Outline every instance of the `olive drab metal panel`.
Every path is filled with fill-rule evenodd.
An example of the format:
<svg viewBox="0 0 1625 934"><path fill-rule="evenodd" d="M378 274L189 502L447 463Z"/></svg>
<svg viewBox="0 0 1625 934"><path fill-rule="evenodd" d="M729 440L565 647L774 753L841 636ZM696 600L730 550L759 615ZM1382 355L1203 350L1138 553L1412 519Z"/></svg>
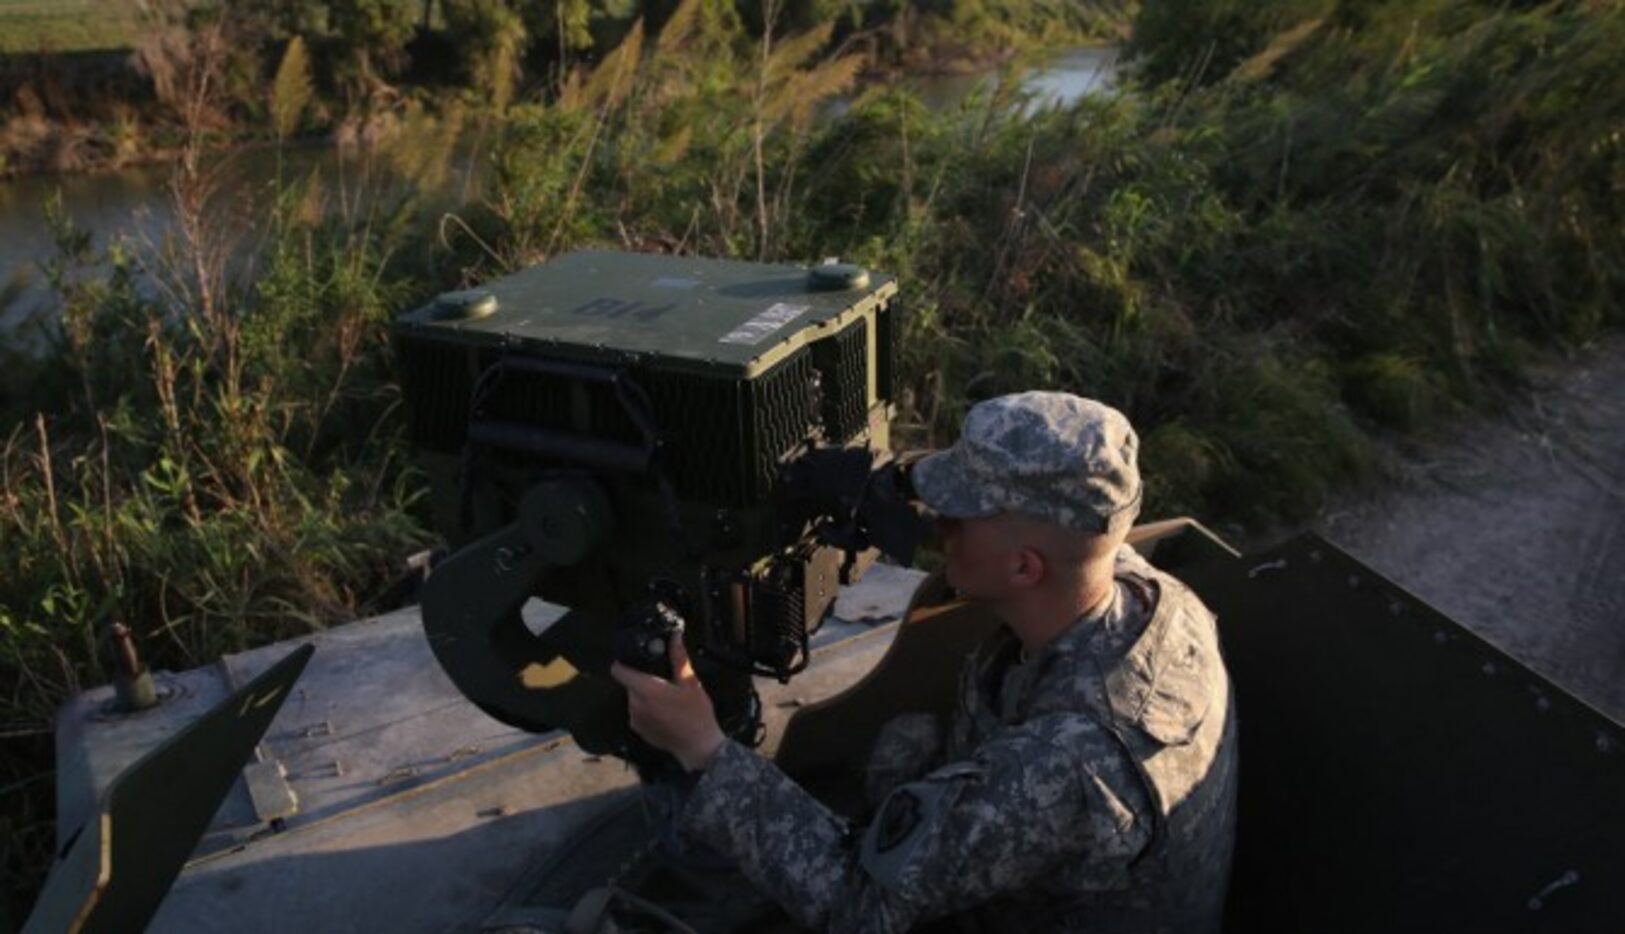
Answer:
<svg viewBox="0 0 1625 934"><path fill-rule="evenodd" d="M581 745L596 752L641 748L628 733L621 689L606 674L619 628L636 627L656 600L687 621L684 639L715 702L741 738L754 734L751 673L786 679L807 666L809 640L834 598L836 580L854 580L874 557L867 539L834 543L834 513L855 508L870 471L888 457L899 328L894 279L835 261L809 267L589 250L567 254L464 291L447 293L396 320L393 331L418 462L429 479L431 512L455 553L427 578L423 599L426 631L453 680L492 717L533 731L566 726ZM575 514L588 487L612 529L565 562L533 554L530 547L551 538L517 507L539 489L557 512L544 522ZM852 496L827 500L795 463L852 455L865 467ZM516 611L530 595L571 609L565 621L541 633L527 628Z"/></svg>
<svg viewBox="0 0 1625 934"><path fill-rule="evenodd" d="M705 375L752 378L803 345L839 331L864 314L890 301L898 288L892 278L869 273L841 278L818 274L823 269L689 257L593 251L566 254L470 290L446 295L400 319L402 329L457 333L464 342L515 345L532 352L564 351L575 357L620 363L642 357L665 369L688 369ZM827 268L849 271L855 267L836 265Z"/></svg>
<svg viewBox="0 0 1625 934"><path fill-rule="evenodd" d="M1236 562L1202 563L1180 573L1218 615L1224 648L1238 696L1242 749L1238 853L1231 894L1230 931L1346 931L1625 932L1625 729L1315 535L1304 535L1272 550Z"/></svg>
<svg viewBox="0 0 1625 934"><path fill-rule="evenodd" d="M649 467L651 426L660 434L661 464L679 498L739 509L760 503L772 491L782 458L815 431L830 444L862 441L883 449L896 382L899 325L896 281L843 263L804 267L682 257L589 251L567 254L468 290L448 293L396 320L393 341L406 390L413 446L424 461L461 457L471 444L494 445L625 472ZM426 464L431 479L450 469Z"/></svg>
<svg viewBox="0 0 1625 934"><path fill-rule="evenodd" d="M35 909L24 929L25 933L140 931L154 913L315 650L307 644L293 650L268 670L123 771L107 789L96 812L62 848Z"/></svg>

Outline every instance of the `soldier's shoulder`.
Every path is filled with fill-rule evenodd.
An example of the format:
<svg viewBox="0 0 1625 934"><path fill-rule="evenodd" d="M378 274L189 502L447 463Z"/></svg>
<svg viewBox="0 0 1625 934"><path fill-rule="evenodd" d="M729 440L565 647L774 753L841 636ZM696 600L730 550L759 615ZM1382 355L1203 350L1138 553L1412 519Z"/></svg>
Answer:
<svg viewBox="0 0 1625 934"><path fill-rule="evenodd" d="M1186 744L1213 711L1228 704L1228 677L1218 640L1215 617L1188 587L1171 575L1152 569L1157 591L1149 625L1128 652L1107 671L1104 680L1109 707L1118 723L1130 723L1162 744Z"/></svg>

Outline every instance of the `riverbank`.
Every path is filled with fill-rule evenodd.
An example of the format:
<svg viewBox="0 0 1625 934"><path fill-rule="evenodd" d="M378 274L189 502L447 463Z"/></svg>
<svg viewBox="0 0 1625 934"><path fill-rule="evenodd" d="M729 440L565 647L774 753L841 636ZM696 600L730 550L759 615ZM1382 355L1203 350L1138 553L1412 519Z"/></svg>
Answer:
<svg viewBox="0 0 1625 934"><path fill-rule="evenodd" d="M181 143L121 151L113 129L69 124L18 126L12 123L0 128L0 147L9 150L8 160L0 164L0 184L10 181L46 177L110 175L130 170L174 165L191 152L210 160L274 149L311 150L338 146L338 136L330 133L308 135L281 141L246 132L239 136L211 140L193 148Z"/></svg>
<svg viewBox="0 0 1625 934"><path fill-rule="evenodd" d="M313 18L317 4L291 3L279 12L235 15L204 2L152 8L135 17L107 11L129 43L124 49L55 41L43 33L36 47L26 45L33 7L0 5L0 30L11 28L13 52L0 59L0 179L40 174L97 173L175 161L188 150L218 154L279 141L384 143L393 124L472 112L499 121L510 104L557 99L571 79L636 31L660 32L670 18L723 28L754 44L767 26L731 7L697 1L671 8L657 4L612 14L589 1L592 26L549 40L528 17L502 1L476 8L423 5L421 18L410 3L380 7L371 26L337 15ZM942 13L925 4L904 3L887 12L854 8L838 17L822 51L862 58L865 80L880 83L907 77L963 76L1007 66L1017 59L1094 41L1120 42L1126 37L1132 4L1103 0L1060 8L1024 0L1003 0L978 13ZM812 21L812 7L798 0L779 0L777 30L783 37L802 32ZM85 16L95 15L94 0L80 0Z"/></svg>
<svg viewBox="0 0 1625 934"><path fill-rule="evenodd" d="M10 247L0 259L0 334L4 334L51 304L41 271L57 250L50 229L41 223L41 209L50 198L61 197L61 211L103 243L118 237L156 242L174 229L168 165L158 162L132 164L118 171L19 176L0 183L0 239ZM395 156L424 151L423 160L433 161L448 132L462 141L452 156L452 171L442 174L443 193L435 190L433 180L413 179L419 197L436 198L448 210L478 194L490 171L485 155L503 132L500 123L460 131L465 115L458 115L455 126L445 118L379 120L373 127L347 127L337 138L251 142L230 150L204 151L203 166L216 177L219 193L240 202L266 201L279 171L288 179L314 177L337 188L367 177L369 165L384 171ZM1110 46L1087 46L1005 60L1000 70L963 73L906 75L894 72L874 72L821 108L820 120L836 118L871 89L888 85L908 87L933 112L957 107L980 88L997 87L1001 81L1011 81L1038 106L1067 106L1085 95L1110 92L1118 78L1118 49Z"/></svg>
<svg viewBox="0 0 1625 934"><path fill-rule="evenodd" d="M64 311L45 357L0 362L0 680L21 687L0 702L0 722L16 725L0 758L0 835L9 877L26 887L49 855L49 715L66 693L108 679L97 627L112 612L132 623L155 665L180 668L360 614L427 534L386 334L389 319L441 290L471 285L576 248L606 247L796 263L834 255L898 276L904 304L895 437L910 445L947 444L976 399L1044 386L1104 399L1127 412L1141 431L1147 515L1196 515L1228 535L1310 521L1323 503L1369 475L1391 437L1425 438L1499 404L1543 355L1588 345L1625 325L1625 230L1618 225L1625 172L1625 9L1600 3L1512 9L1476 0L1364 0L1224 52L1235 59L1120 94L1038 109L1008 85L935 111L905 88L870 88L828 118L819 109L849 92L862 61L820 55L831 35L782 42L768 57L735 26L629 34L552 103L514 102L490 142L484 196L448 210L422 202L426 184L340 192L308 176L285 178L254 206L180 172L175 237L163 245L105 244L55 217L52 281ZM445 151L421 151L388 168L409 181L446 171ZM1171 37L1168 60L1220 62L1205 35ZM1236 16L1234 3L1165 3L1160 9ZM254 251L246 269L224 260L246 236ZM1289 19L1304 2L1257 5Z"/></svg>

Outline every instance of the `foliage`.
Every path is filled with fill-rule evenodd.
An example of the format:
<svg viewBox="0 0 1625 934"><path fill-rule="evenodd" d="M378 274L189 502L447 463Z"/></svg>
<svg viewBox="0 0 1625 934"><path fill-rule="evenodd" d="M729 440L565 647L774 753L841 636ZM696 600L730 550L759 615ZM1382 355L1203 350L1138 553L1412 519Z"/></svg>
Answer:
<svg viewBox="0 0 1625 934"><path fill-rule="evenodd" d="M312 96L312 87L309 60L303 38L296 35L288 42L272 84L270 110L272 127L278 140L286 139L295 132Z"/></svg>
<svg viewBox="0 0 1625 934"><path fill-rule="evenodd" d="M308 74L310 92L291 133L379 143L410 108L475 110L490 121L516 102L554 99L574 69L595 65L634 30L659 31L682 5L675 0L261 0L232 4L217 0L148 0L132 7L107 0L0 0L0 48L44 52L24 68L0 72L0 170L18 172L105 169L153 155L203 126L215 145L259 138L277 142L285 114L271 114L266 78ZM747 40L821 30L827 47L862 54L864 68L966 69L1022 52L1121 34L1132 0L776 0L766 3L708 0L694 14L710 30L743 28ZM200 96L176 81L187 70L205 75L213 106L207 114L178 113L172 101ZM102 54L89 63L53 52L97 45L131 47L135 55ZM71 25L85 37L34 27L40 15ZM305 63L282 61L297 39Z"/></svg>
<svg viewBox="0 0 1625 934"><path fill-rule="evenodd" d="M49 758L51 714L63 698L109 679L104 641L108 620L128 620L156 668L188 668L254 643L300 634L362 613L428 536L409 511L418 493L405 461L382 333L388 312L409 299L414 281L388 263L400 240L385 216L322 219L320 191L293 185L273 205L274 228L253 279L223 263L243 220L210 197L177 197L178 211L201 206L200 217L182 218L177 237L164 243L116 242L103 253L54 206L48 213L60 248L47 273L63 304L45 355L6 359L0 440L0 543L0 743L0 837L8 886L34 884L49 846L49 784L34 781ZM181 174L176 186L208 186L208 178Z"/></svg>
<svg viewBox="0 0 1625 934"><path fill-rule="evenodd" d="M924 6L924 12L945 5L937 27L945 34L943 38L973 36L977 44L995 49L1021 48L1035 43L1052 44L1057 41L1076 42L1084 38L1115 37L1134 16L1134 3L1118 0L1098 0L1094 2L1077 2L1073 0L955 0L951 3Z"/></svg>
<svg viewBox="0 0 1625 934"><path fill-rule="evenodd" d="M535 38L534 57L557 65L568 61L574 53L582 52L603 44L614 45L622 37L646 7L658 6L633 0L538 0L540 2L517 4L518 11L524 18L527 32Z"/></svg>
<svg viewBox="0 0 1625 934"><path fill-rule="evenodd" d="M67 53L124 48L130 45L139 28L138 18L121 0L0 0L0 54Z"/></svg>
<svg viewBox="0 0 1625 934"><path fill-rule="evenodd" d="M1337 5L1337 0L1164 0L1143 0L1132 30L1131 48L1136 52L1142 76L1153 82L1181 79L1205 84L1221 79L1243 61L1263 51L1272 39L1298 24L1317 19Z"/></svg>
<svg viewBox="0 0 1625 934"><path fill-rule="evenodd" d="M479 90L493 111L501 113L512 99L519 74L520 59L527 34L522 17L503 0L449 0L443 6L448 33L464 58L468 86Z"/></svg>
<svg viewBox="0 0 1625 934"><path fill-rule="evenodd" d="M625 93L581 106L528 107L500 149L494 196L472 220L499 257L488 274L586 243L799 261L840 254L901 276L911 313L904 420L917 440L948 441L968 403L999 392L1049 385L1100 396L1125 408L1143 428L1153 511L1194 511L1222 524L1291 521L1371 463L1374 428L1415 429L1495 395L1534 346L1583 343L1620 318L1625 228L1619 223L1624 85L1625 13L1610 5L1568 4L1491 13L1467 0L1396 3L1350 0L1305 23L1296 4L1260 5L1252 22L1287 25L1244 46L1205 83L1189 67L1124 94L1030 113L1006 86L955 109L933 113L898 89L870 89L833 117L817 102L842 85L836 62L802 54L818 37L765 42L736 27L711 43L706 74L686 73L646 54ZM1160 49L1143 30L1137 43L1145 62L1185 46L1182 34ZM775 119L791 101L823 120ZM1228 15L1238 8L1215 0L1192 15ZM609 59L584 84L604 83Z"/></svg>
<svg viewBox="0 0 1625 934"><path fill-rule="evenodd" d="M615 223L624 242L638 244L646 231L674 244L705 212L715 212L721 240L714 251L765 256L792 216L797 151L810 137L819 109L852 87L862 62L855 54L823 59L833 24L792 36L750 36L739 18L720 14L715 0L686 0L678 5L647 55L641 25L590 71L578 70L567 77L556 105L531 104L516 110L496 159L495 195L485 206L484 218L498 225L490 232L502 241L498 265L505 268L589 237Z"/></svg>
<svg viewBox="0 0 1625 934"><path fill-rule="evenodd" d="M434 250L409 241L430 226L407 204L379 202L337 220L323 220L321 191L298 185L279 198L257 281L232 280L197 162L182 164L180 252L116 245L103 257L83 233L57 221L62 259L50 271L65 306L50 358L0 366L7 429L0 450L0 683L7 684L3 827L10 865L49 845L40 777L50 709L63 695L101 678L95 622L111 611L139 625L163 663L182 664L356 614L404 551L421 545L380 324L424 289L489 277L588 244L802 263L835 254L899 276L906 322L898 427L905 443L945 444L974 400L1013 390L1050 386L1098 397L1127 410L1142 432L1149 515L1194 514L1231 531L1297 519L1373 463L1373 439L1492 402L1536 349L1581 346L1625 318L1625 9L1606 3L1492 4L1466 0L1206 0L1148 3L1135 35L1140 84L1062 108L1030 106L1009 80L938 112L894 84L853 90L857 34L883 22L892 33L925 28L910 9L980 32L1017 6L997 3L856 3L810 32L791 30L797 3L769 30L725 0L681 0L646 18L615 19L609 4L541 3L554 25L522 18L524 42L565 42L548 97L516 91L504 117L470 108L493 133L485 195L442 220ZM390 156L419 182L442 169L463 117L410 101L398 107L418 147L393 147ZM469 82L518 32L497 0L465 0L443 26L492 39L465 63Z"/></svg>
<svg viewBox="0 0 1625 934"><path fill-rule="evenodd" d="M407 59L406 46L412 36L420 9L418 0L330 0L325 4L329 24L343 47L350 52L346 65L353 80L370 83L389 78L404 68Z"/></svg>

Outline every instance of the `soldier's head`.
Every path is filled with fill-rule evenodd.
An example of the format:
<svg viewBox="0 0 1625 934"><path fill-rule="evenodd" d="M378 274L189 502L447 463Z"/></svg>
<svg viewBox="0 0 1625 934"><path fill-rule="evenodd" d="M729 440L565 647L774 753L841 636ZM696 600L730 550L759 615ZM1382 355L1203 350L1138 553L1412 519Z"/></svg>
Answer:
<svg viewBox="0 0 1625 934"><path fill-rule="evenodd" d="M1092 573L1109 572L1112 559L1138 513L1141 496L1136 434L1122 413L1099 402L1064 393L1035 391L999 397L979 403L969 411L958 443L923 459L913 469L912 483L919 497L939 514L949 583L964 596L1000 603L1033 588L1079 587Z"/></svg>

